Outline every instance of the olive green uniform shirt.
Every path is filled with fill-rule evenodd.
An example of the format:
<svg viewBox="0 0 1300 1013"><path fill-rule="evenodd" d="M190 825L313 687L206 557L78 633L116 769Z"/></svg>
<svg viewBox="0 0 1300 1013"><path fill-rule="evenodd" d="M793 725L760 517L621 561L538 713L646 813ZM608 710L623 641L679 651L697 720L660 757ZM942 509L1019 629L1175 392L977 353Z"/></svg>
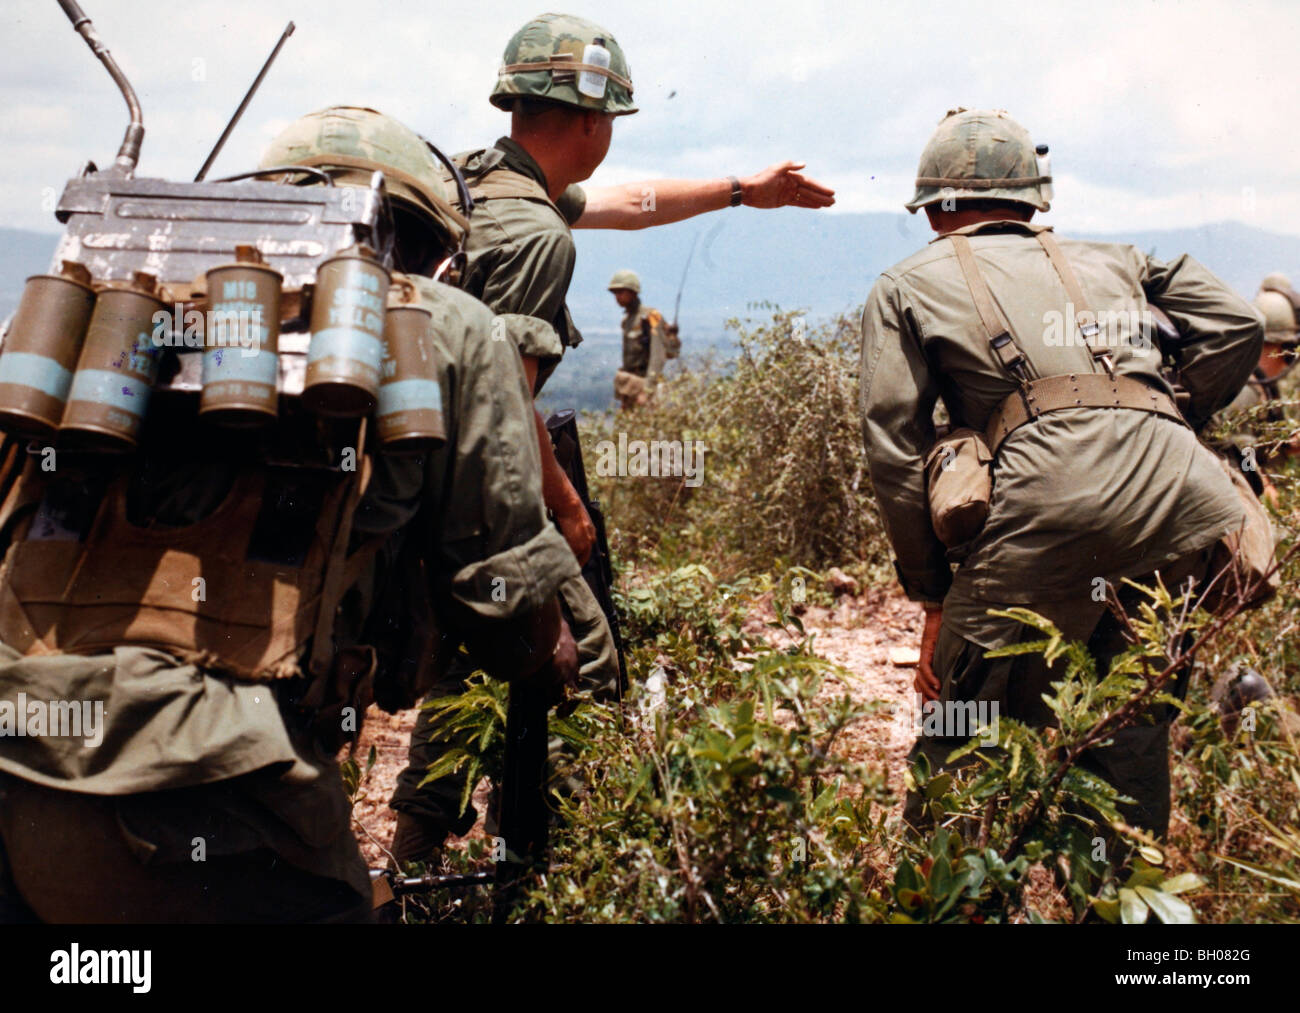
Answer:
<svg viewBox="0 0 1300 1013"><path fill-rule="evenodd" d="M662 373L666 362L666 339L664 318L658 310L646 306L638 300L626 309L621 324L623 339L623 370L649 379L651 386Z"/></svg>
<svg viewBox="0 0 1300 1013"><path fill-rule="evenodd" d="M584 213L586 197L582 188L571 184L555 202L527 197L497 197L476 201L470 217L471 229L466 244L467 264L464 287L498 315L509 314L516 318L508 330L517 337L520 354L537 357L539 368L534 393L540 392L566 350L582 341L565 303L576 257L571 226ZM524 148L508 137L501 137L492 148L456 155L455 160L472 192L477 181L499 167L526 176L547 192L546 174ZM611 631L603 620L590 626L578 642L584 684L602 684L617 676ZM585 582L575 577L565 588L565 600L584 598L582 613L591 615L591 593ZM520 317L533 318L534 327L523 326Z"/></svg>
<svg viewBox="0 0 1300 1013"><path fill-rule="evenodd" d="M464 288L497 313L519 314L537 318L555 329L548 343L545 334L534 335L532 341L520 343L520 353L541 359L537 388L539 392L567 349L582 341L565 303L577 256L570 227L585 210L585 192L576 185L568 187L554 204L524 197L495 198L476 202L470 217L471 229L465 246L468 262ZM547 191L546 175L524 148L506 136L490 148L458 155L455 159L472 189L476 180L499 167L527 176Z"/></svg>
<svg viewBox="0 0 1300 1013"><path fill-rule="evenodd" d="M1244 518L1235 491L1219 463L1187 427L1145 411L1082 407L1053 412L1012 432L997 454L990 514L982 531L952 559L961 562L955 574L930 522L922 460L935 438L932 417L939 397L956 424L984 430L996 408L1017 388L989 346L951 243L941 238L882 274L866 302L863 319L860 408L871 478L904 590L914 600L945 603L945 621L959 621L964 636L988 648L1014 639L1016 626L985 619L991 605L1091 602L1097 581L1140 575L1208 545ZM1199 425L1238 392L1259 356L1263 330L1253 309L1190 257L1164 264L1128 245L1063 240L1061 244L1094 311L1113 314L1104 329L1118 372L1170 392L1160 373L1161 350L1144 335L1140 314L1149 300L1166 311L1183 336L1176 354L1191 399L1190 420ZM959 230L966 233L996 305L1038 377L1092 370L1091 356L1069 324L1064 287L1029 227L998 223Z"/></svg>

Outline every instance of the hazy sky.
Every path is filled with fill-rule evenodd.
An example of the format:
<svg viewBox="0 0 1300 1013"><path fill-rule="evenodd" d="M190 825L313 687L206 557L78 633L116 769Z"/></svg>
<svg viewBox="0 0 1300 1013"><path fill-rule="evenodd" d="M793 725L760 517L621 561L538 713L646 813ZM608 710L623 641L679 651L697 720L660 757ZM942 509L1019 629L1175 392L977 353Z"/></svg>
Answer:
<svg viewBox="0 0 1300 1013"><path fill-rule="evenodd" d="M640 113L617 122L610 156L593 182L618 182L656 176L743 175L779 158L797 158L840 192L838 210L897 210L910 195L917 157L938 119L952 106L1006 108L1051 149L1058 198L1049 220L1068 230L1116 231L1232 220L1300 235L1297 45L1300 3L1139 2L924 4L753 0L720 6L690 0L585 3L568 9L603 24L622 45L631 65ZM267 140L297 115L334 103L368 104L400 118L450 151L488 144L507 129L507 117L486 102L506 40L538 10L536 3L301 0L83 0L83 6L140 92L147 132L140 174L191 178L288 19L297 21L296 31L214 169L215 176L253 166ZM5 0L0 21L0 224L53 231L52 200L87 157L110 164L125 125L124 106L105 73L52 0Z"/></svg>

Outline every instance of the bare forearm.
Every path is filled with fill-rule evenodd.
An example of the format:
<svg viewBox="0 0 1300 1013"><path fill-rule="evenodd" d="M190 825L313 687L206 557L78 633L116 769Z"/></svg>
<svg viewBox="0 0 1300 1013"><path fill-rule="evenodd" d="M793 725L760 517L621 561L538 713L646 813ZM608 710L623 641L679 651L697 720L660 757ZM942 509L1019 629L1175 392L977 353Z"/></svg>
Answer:
<svg viewBox="0 0 1300 1013"><path fill-rule="evenodd" d="M586 188L586 208L575 224L575 228L638 229L675 222L730 206L732 191L730 176L711 179L693 180L660 179L609 187ZM834 190L798 172L804 164L788 161L770 166L755 174L738 179L742 204L757 208L772 208L792 206L814 210L834 205Z"/></svg>
<svg viewBox="0 0 1300 1013"><path fill-rule="evenodd" d="M596 539L596 530L578 493L558 462L541 414L535 411L536 423L542 467L542 492L544 503L554 516L563 535L579 565L584 565L590 556Z"/></svg>
<svg viewBox="0 0 1300 1013"><path fill-rule="evenodd" d="M541 413L535 409L535 419L539 451L542 468L542 493L545 506L554 513L561 514L567 509L573 509L575 503L580 502L576 491L558 461Z"/></svg>
<svg viewBox="0 0 1300 1013"><path fill-rule="evenodd" d="M698 180L659 179L608 187L586 188L587 203L584 211L574 227L634 230L672 223L730 206L731 184L726 178Z"/></svg>

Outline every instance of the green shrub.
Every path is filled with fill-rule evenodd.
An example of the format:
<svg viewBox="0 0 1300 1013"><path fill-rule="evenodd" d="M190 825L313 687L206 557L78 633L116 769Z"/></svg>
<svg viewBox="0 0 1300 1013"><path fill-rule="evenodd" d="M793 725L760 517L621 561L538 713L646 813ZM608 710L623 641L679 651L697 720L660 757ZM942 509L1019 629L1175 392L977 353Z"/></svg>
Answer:
<svg viewBox="0 0 1300 1013"><path fill-rule="evenodd" d="M872 500L857 411L858 320L851 315L814 328L798 313L775 311L769 323L744 325L734 319L727 325L738 333L739 356L725 368L709 360L660 384L652 403L633 412L591 421L585 440L584 456L592 472L599 440L617 440L621 430L629 440L700 439L706 446L703 484L692 490L679 481L633 477L596 477L593 484L617 524L617 549L623 557L672 563L695 558L726 567L764 570L778 560L815 569L861 561L887 564L888 553Z"/></svg>

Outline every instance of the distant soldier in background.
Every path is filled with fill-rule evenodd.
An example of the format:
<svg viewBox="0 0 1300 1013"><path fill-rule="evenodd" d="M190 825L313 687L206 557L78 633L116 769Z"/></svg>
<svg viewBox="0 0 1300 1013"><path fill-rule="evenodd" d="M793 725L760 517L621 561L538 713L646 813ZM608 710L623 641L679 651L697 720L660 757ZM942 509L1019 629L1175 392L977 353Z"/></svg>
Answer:
<svg viewBox="0 0 1300 1013"><path fill-rule="evenodd" d="M1266 389L1269 399L1292 401L1300 399L1300 374L1295 369L1300 342L1300 294L1295 291L1286 276L1275 272L1264 279L1254 304L1265 319L1265 346L1255 377ZM1300 453L1300 446L1293 443L1292 454ZM1293 408L1286 413L1291 416L1300 416L1298 412Z"/></svg>
<svg viewBox="0 0 1300 1013"><path fill-rule="evenodd" d="M624 314L621 324L623 339L623 360L614 382L615 395L619 398L623 409L628 410L646 403L658 380L662 376L667 359L675 357L674 338L661 313L641 302L639 277L631 270L620 270L613 275L608 287Z"/></svg>

